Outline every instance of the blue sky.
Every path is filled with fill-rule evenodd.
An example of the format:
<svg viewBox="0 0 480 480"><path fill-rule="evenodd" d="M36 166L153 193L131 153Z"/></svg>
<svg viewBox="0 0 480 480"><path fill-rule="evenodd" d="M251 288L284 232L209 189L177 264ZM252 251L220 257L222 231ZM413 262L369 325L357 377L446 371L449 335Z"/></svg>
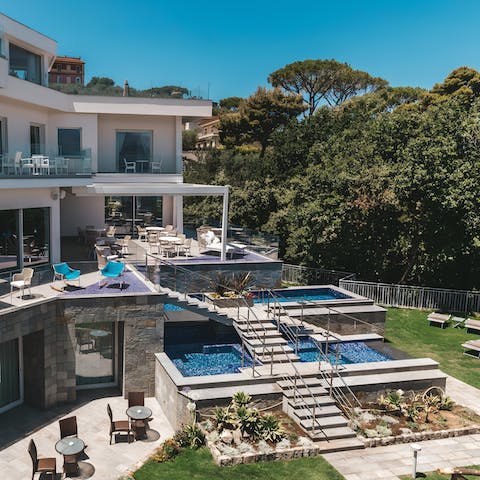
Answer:
<svg viewBox="0 0 480 480"><path fill-rule="evenodd" d="M77 2L70 0L0 0L1 12L58 40L60 55L81 56L87 63L87 80L92 76L109 76L122 86L126 78L132 87L139 88L174 84L190 88L193 94L217 100L229 96L249 96L259 85L266 86L268 74L290 62L311 58L333 58L386 79L393 85L407 85L429 87L441 80L454 68L465 64L480 70L480 0L337 0L325 1L243 0L173 1L155 0L84 0Z"/></svg>

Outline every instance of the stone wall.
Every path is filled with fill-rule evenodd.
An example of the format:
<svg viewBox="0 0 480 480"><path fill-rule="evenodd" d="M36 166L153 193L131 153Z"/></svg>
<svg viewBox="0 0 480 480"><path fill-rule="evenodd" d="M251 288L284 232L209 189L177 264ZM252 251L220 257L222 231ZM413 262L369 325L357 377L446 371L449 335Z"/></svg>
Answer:
<svg viewBox="0 0 480 480"><path fill-rule="evenodd" d="M75 354L75 324L101 322L124 322L125 327L122 357L119 363L123 370L119 375L122 391L135 390L145 391L147 396L155 396L155 361L154 354L163 351L163 328L164 322L162 297L153 293L138 295L79 297L58 297L8 312L0 314L0 341L6 341L36 333L43 336L42 352L27 338L25 356L35 356L42 355L43 365L43 375L36 375L39 383L34 388L43 395L36 406L51 407L58 403L74 401L76 397ZM32 379L33 375L26 374L26 379Z"/></svg>

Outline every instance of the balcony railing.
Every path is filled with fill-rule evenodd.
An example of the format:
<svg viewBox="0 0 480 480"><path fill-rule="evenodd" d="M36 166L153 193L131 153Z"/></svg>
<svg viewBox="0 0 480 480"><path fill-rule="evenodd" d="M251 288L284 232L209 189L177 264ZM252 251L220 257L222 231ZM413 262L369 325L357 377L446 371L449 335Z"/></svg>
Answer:
<svg viewBox="0 0 480 480"><path fill-rule="evenodd" d="M92 175L91 149L87 149L81 150L78 154L70 155L65 154L61 155L42 146L36 146L35 150L40 153L30 154L23 153L30 151L30 146L28 147L15 149L8 153L0 154L0 178L27 178L50 177L65 177L88 176Z"/></svg>
<svg viewBox="0 0 480 480"><path fill-rule="evenodd" d="M102 164L102 160L100 157L98 169L99 173L116 173L139 174L176 174L176 163L175 159L160 159L156 158L150 159L141 157L143 158L125 158L117 162L116 168L109 167Z"/></svg>

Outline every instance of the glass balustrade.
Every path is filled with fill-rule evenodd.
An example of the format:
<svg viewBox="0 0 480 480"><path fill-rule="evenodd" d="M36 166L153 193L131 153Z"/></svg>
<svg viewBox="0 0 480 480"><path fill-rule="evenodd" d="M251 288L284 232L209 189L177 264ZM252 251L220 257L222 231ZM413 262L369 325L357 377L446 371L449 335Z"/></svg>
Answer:
<svg viewBox="0 0 480 480"><path fill-rule="evenodd" d="M89 148L78 151L76 154L59 154L58 149L52 149L45 145L35 145L34 149L30 145L26 146L19 146L1 154L0 155L0 175L2 178L23 177L33 177L52 176L61 177L90 176L92 172L91 150Z"/></svg>

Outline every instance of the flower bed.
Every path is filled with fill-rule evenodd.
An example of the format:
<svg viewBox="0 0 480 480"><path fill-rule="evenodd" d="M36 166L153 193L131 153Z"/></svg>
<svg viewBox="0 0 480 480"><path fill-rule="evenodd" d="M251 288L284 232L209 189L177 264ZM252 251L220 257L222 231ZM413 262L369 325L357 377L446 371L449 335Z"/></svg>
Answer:
<svg viewBox="0 0 480 480"><path fill-rule="evenodd" d="M457 405L439 389L434 388L428 390L422 395L412 392L408 396L401 390L389 392L386 396L380 396L376 403L369 404L366 408L357 408L350 424L367 446L387 445L393 443L400 443L452 436L465 435L480 432L480 417L472 411L462 406Z"/></svg>

